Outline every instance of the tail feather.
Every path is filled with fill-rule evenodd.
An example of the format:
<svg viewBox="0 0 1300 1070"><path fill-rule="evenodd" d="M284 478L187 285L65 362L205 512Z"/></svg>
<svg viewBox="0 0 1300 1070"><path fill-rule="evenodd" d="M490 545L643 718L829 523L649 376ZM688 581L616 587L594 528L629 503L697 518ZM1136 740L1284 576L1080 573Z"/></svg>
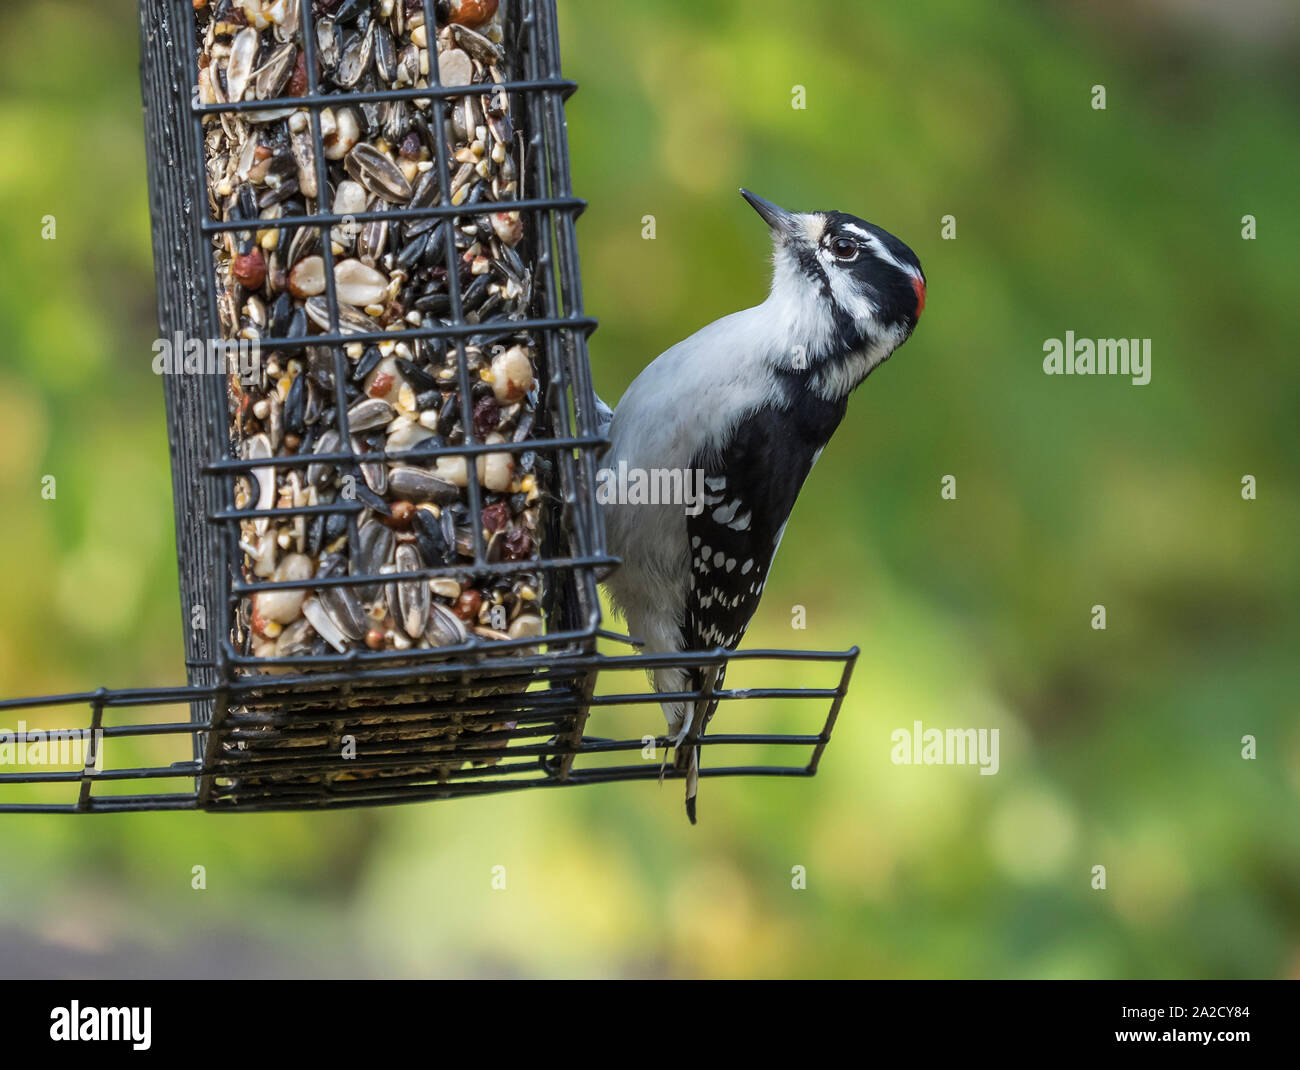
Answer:
<svg viewBox="0 0 1300 1070"><path fill-rule="evenodd" d="M693 825L697 824L696 811L699 771L699 746L694 746L691 750L686 786L686 793L685 806L689 822Z"/></svg>
<svg viewBox="0 0 1300 1070"><path fill-rule="evenodd" d="M697 744L679 748L675 758L675 767L686 774L686 812L692 825L696 824L696 802L698 791L700 764L700 748ZM689 720L685 720L681 727L680 734L683 738L692 730L699 736L703 734L714 714L718 703L717 697L707 701L698 701L684 704L690 712ZM689 689L711 690L721 686L725 672L725 667L709 668L690 673Z"/></svg>

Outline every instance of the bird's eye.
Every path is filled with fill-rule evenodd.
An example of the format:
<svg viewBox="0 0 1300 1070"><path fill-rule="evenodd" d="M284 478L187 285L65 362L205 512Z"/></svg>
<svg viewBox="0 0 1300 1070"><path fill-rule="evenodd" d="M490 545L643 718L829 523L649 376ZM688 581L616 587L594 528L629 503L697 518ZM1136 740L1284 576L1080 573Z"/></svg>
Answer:
<svg viewBox="0 0 1300 1070"><path fill-rule="evenodd" d="M849 260L854 258L858 251L857 243L846 237L837 237L830 243L830 250L835 257L842 260Z"/></svg>

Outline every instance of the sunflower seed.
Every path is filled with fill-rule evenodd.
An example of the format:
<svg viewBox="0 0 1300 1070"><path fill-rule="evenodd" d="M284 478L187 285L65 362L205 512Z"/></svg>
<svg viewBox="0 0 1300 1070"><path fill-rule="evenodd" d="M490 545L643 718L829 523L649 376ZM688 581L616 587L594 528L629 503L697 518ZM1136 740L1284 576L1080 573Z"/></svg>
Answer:
<svg viewBox="0 0 1300 1070"><path fill-rule="evenodd" d="M432 647L456 646L467 641L468 633L462 621L449 609L440 602L434 602L431 607L426 632L426 637Z"/></svg>
<svg viewBox="0 0 1300 1070"><path fill-rule="evenodd" d="M259 48L259 32L250 25L236 34L231 45L226 71L226 97L231 102L237 102L242 100L250 78Z"/></svg>
<svg viewBox="0 0 1300 1070"><path fill-rule="evenodd" d="M316 595L323 609L341 633L351 640L361 640L368 629L366 616L363 608L352 588L345 586L322 587Z"/></svg>
<svg viewBox="0 0 1300 1070"><path fill-rule="evenodd" d="M480 33L464 25L453 23L451 28L453 37L458 45L474 58L485 64L492 65L499 64L504 58L503 50Z"/></svg>
<svg viewBox="0 0 1300 1070"><path fill-rule="evenodd" d="M311 463L307 468L307 483L320 487L325 485L333 476L335 469L331 463ZM331 429L324 432L317 441L313 453L318 454L326 454L339 452L339 436L337 431Z"/></svg>
<svg viewBox="0 0 1300 1070"><path fill-rule="evenodd" d="M389 479L390 490L396 497L417 503L428 502L443 504L456 501L460 497L458 488L427 469L410 466L396 466L391 469Z"/></svg>
<svg viewBox="0 0 1300 1070"><path fill-rule="evenodd" d="M279 96L293 71L297 50L293 44L287 43L274 50L271 55L254 76L254 91L256 99L265 100Z"/></svg>
<svg viewBox="0 0 1300 1070"><path fill-rule="evenodd" d="M378 575L384 567L392 562L394 555L395 539L391 530L385 525L375 520L371 520L361 526L358 531L358 554L360 571L372 575ZM378 584L361 588L362 597L368 601L374 600L378 593Z"/></svg>
<svg viewBox="0 0 1300 1070"><path fill-rule="evenodd" d="M427 581L421 577L400 581L396 584L402 626L409 636L418 637L424 632L431 605L431 592ZM395 561L398 573L416 572L425 567L416 548L410 544L404 544L397 547Z"/></svg>
<svg viewBox="0 0 1300 1070"><path fill-rule="evenodd" d="M333 78L336 84L343 88L352 88L359 82L369 68L373 54L374 40L373 25L361 34L354 34L345 42L341 58L335 70Z"/></svg>
<svg viewBox="0 0 1300 1070"><path fill-rule="evenodd" d="M350 432L362 431L388 424L393 417L393 408L386 402L377 398L367 398L354 405L348 412L348 425Z"/></svg>
<svg viewBox="0 0 1300 1070"><path fill-rule="evenodd" d="M303 603L302 614L315 631L339 653L347 653L348 641L346 634L338 626L320 602L318 597L310 597Z"/></svg>
<svg viewBox="0 0 1300 1070"><path fill-rule="evenodd" d="M392 203L406 203L412 195L412 188L398 167L375 147L365 142L357 144L345 158L344 165L348 173L372 193Z"/></svg>

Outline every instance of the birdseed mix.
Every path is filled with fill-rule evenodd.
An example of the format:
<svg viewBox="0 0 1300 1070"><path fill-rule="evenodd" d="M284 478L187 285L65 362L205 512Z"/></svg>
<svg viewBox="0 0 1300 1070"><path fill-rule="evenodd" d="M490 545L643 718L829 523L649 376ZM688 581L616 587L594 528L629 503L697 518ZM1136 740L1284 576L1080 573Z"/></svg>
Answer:
<svg viewBox="0 0 1300 1070"><path fill-rule="evenodd" d="M426 25L424 0L194 0L198 47L198 102L266 101L266 107L205 117L204 144L211 218L250 224L214 238L220 327L224 341L258 341L261 358L254 376L229 378L229 405L233 456L262 463L236 480L235 507L291 511L240 521L243 579L287 583L354 575L399 577L365 584L265 590L242 600L235 622L235 648L256 658L440 648L478 637L501 641L542 635L538 570L491 576L468 567L438 578L401 576L424 569L474 565L477 540L487 562L536 561L549 459L529 449L458 457L438 453L445 446L526 442L541 418L535 339L509 325L528 314L532 288L525 220L509 203L522 195L523 143L505 90L447 98L441 126L430 99L353 102L346 96L430 85L432 63L442 85L500 84L508 80L510 42L503 40L504 0L442 0L434 5L436 27ZM275 339L399 331L454 322L450 272L459 279L462 320L485 329L467 338L398 339L276 349ZM277 222L318 212L347 217L443 204L438 155L445 157L449 202L466 213L453 218L346 220L328 228ZM321 95L347 95L318 111L324 160L315 157L311 110L294 103L314 88ZM313 47L304 49L304 6L311 2ZM470 478L481 486L479 515L471 516ZM461 402L461 363L472 381L468 407ZM353 503L352 512L310 511L313 507ZM330 282L339 312L337 326L330 317Z"/></svg>

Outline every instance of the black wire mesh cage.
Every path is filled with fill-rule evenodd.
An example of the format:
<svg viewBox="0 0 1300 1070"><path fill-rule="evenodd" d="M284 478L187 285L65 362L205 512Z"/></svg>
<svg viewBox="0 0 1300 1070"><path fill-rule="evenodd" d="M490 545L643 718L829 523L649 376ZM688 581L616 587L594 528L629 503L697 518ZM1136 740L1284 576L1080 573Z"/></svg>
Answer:
<svg viewBox="0 0 1300 1070"><path fill-rule="evenodd" d="M661 699L720 699L702 775L814 774L847 688L856 652L710 651L655 657L607 652L597 582L617 562L607 554L594 490L602 439L591 380L574 225L584 205L572 192L563 103L576 87L560 75L554 0L141 0L141 61L163 364L174 493L187 670L185 686L7 700L0 709L25 719L11 735L10 761L29 768L0 771L0 810L89 812L142 809L250 810L350 806L663 775ZM747 698L817 706L820 722L804 732L721 732ZM646 668L716 666L737 661L730 688L655 696L642 681ZM821 664L822 687L779 686L790 659ZM83 707L89 717L66 732L49 718ZM734 687L752 665L762 686ZM591 735L593 712L612 734Z"/></svg>

